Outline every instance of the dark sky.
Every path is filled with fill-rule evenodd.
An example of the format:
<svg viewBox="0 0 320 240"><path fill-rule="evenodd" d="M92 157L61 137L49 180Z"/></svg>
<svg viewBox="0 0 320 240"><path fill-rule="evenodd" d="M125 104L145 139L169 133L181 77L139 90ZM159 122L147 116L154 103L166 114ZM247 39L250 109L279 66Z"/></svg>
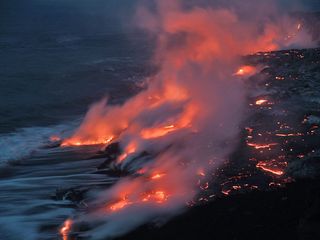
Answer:
<svg viewBox="0 0 320 240"><path fill-rule="evenodd" d="M320 0L280 0L282 5L282 6L292 8L290 9L297 10L303 10L316 11L320 11ZM269 0L265 0L267 1Z"/></svg>
<svg viewBox="0 0 320 240"><path fill-rule="evenodd" d="M126 24L130 26L137 2L142 1L148 2L153 0L10 0L8 1L0 0L0 35L10 32L18 32L22 31L31 33L46 32L50 33L55 32L59 32L63 33L67 32L72 34L73 32L85 34L89 34L110 31L121 31ZM274 0L282 6L282 9L292 11L299 10L320 11L320 0ZM193 0L197 3L203 1L213 3L220 0ZM261 1L265 3L271 0L245 0L248 1ZM223 3L233 0L223 0ZM191 2L191 0L185 0L183 1Z"/></svg>

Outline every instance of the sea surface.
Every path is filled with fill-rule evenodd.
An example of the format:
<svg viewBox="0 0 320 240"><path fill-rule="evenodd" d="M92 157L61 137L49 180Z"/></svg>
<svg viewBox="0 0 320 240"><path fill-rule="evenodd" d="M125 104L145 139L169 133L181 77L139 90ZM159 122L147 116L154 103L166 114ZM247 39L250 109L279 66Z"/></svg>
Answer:
<svg viewBox="0 0 320 240"><path fill-rule="evenodd" d="M107 96L112 104L120 103L139 90L137 84L149 74L146 67L151 51L145 36L134 29L125 18L125 12L132 6L132 1L92 1L12 0L0 2L0 210L0 240L41 239L59 239L58 228L73 211L68 200L58 202L52 197L58 189L89 184L98 185L109 184L114 180L105 176L94 174L95 168L102 160L88 160L100 147L72 149L51 149L45 148L50 136L57 135L63 137L70 135L77 128L90 105L104 97ZM123 4L127 4L126 11L122 9Z"/></svg>
<svg viewBox="0 0 320 240"><path fill-rule="evenodd" d="M111 1L107 4L103 1L96 0L90 1L61 1L14 0L12 1L1 1L0 6L0 139L0 161L18 158L24 155L45 140L52 134L58 134L76 127L91 104L106 96L114 103L121 101L137 91L136 83L143 80L147 73L145 65L150 55L150 49L143 35L138 33L123 20L121 6L117 1Z"/></svg>

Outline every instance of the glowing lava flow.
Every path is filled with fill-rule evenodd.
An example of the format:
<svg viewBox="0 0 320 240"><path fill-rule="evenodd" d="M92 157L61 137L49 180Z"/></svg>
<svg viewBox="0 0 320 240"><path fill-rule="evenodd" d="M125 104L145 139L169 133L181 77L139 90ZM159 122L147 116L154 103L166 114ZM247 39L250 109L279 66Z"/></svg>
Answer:
<svg viewBox="0 0 320 240"><path fill-rule="evenodd" d="M284 174L284 171L278 169L274 169L268 166L269 165L265 162L260 162L255 166L258 168L266 172L267 172L280 176Z"/></svg>
<svg viewBox="0 0 320 240"><path fill-rule="evenodd" d="M233 74L236 76L245 76L252 75L256 73L256 68L252 66L243 66L239 68L236 73Z"/></svg>
<svg viewBox="0 0 320 240"><path fill-rule="evenodd" d="M192 122L197 114L199 114L199 108L195 105L197 104L190 104L185 107L184 111L179 117L174 124L166 125L162 127L147 128L142 130L141 133L141 137L146 140L151 139L163 137L169 134L178 130L191 128L192 126Z"/></svg>
<svg viewBox="0 0 320 240"><path fill-rule="evenodd" d="M201 167L199 170L198 168L197 174L198 176L205 177L206 176L205 172Z"/></svg>
<svg viewBox="0 0 320 240"><path fill-rule="evenodd" d="M125 207L133 203L131 202L126 198L128 197L126 197L124 198L119 201L115 203L110 205L109 208L112 211L117 211L124 208Z"/></svg>
<svg viewBox="0 0 320 240"><path fill-rule="evenodd" d="M111 136L111 137L103 139L102 139L95 141L89 140L85 140L83 141L71 138L72 139L66 139L66 140L62 142L61 147L79 146L83 146L98 145L104 145L108 144L112 142L114 138L114 136Z"/></svg>
<svg viewBox="0 0 320 240"><path fill-rule="evenodd" d="M293 137L302 136L305 134L301 133L287 133L289 134L282 133L284 134L280 133L278 133L274 135L277 135L275 136L282 137Z"/></svg>
<svg viewBox="0 0 320 240"><path fill-rule="evenodd" d="M157 174L152 175L150 179L154 180L159 179L160 179L166 175L166 174L157 173Z"/></svg>
<svg viewBox="0 0 320 240"><path fill-rule="evenodd" d="M130 205L139 204L149 202L160 204L164 203L168 198L169 197L167 193L164 191L158 190L156 191L152 191L142 194L140 199L138 199L134 201L129 200L128 197L124 197L124 198L112 204L107 206L107 207L110 211L115 212L119 211L129 206Z"/></svg>
<svg viewBox="0 0 320 240"><path fill-rule="evenodd" d="M297 30L300 30L302 28L302 24L300 23L298 23L297 28Z"/></svg>
<svg viewBox="0 0 320 240"><path fill-rule="evenodd" d="M263 105L269 102L267 101L269 100L264 99L260 99L255 102L256 105Z"/></svg>
<svg viewBox="0 0 320 240"><path fill-rule="evenodd" d="M64 240L68 240L69 234L71 230L71 228L73 223L71 219L67 219L64 223L60 230L60 233L63 239Z"/></svg>
<svg viewBox="0 0 320 240"><path fill-rule="evenodd" d="M149 139L158 138L166 135L176 130L177 128L173 125L169 125L161 128L146 129L142 130L141 135L144 139Z"/></svg>
<svg viewBox="0 0 320 240"><path fill-rule="evenodd" d="M254 143L247 143L247 145L254 148L258 150L259 149L269 149L274 146L278 145L278 143L261 144Z"/></svg>
<svg viewBox="0 0 320 240"><path fill-rule="evenodd" d="M163 191L154 191L156 192L152 192L147 194L143 197L142 201L145 202L153 201L157 203L161 203L160 204L164 202L168 199L168 195Z"/></svg>
<svg viewBox="0 0 320 240"><path fill-rule="evenodd" d="M117 161L118 163L123 161L130 155L135 153L137 149L138 146L136 142L132 142L130 143L129 143L125 149L125 151L119 156Z"/></svg>
<svg viewBox="0 0 320 240"><path fill-rule="evenodd" d="M109 144L116 138L123 153L110 165L129 172L139 172L132 176L122 177L95 200L95 206L101 206L108 219L91 232L93 236L113 232L125 232L124 225L133 226L131 217L115 218L116 212L135 214L141 214L141 205L156 205L148 209L147 217L141 216L140 225L158 215L159 211L170 214L194 198L198 192L198 185L203 190L210 188L208 182L197 185L197 180L209 177L227 159L237 145L233 140L237 138L245 103L245 89L241 80L249 77L257 72L257 68L250 66L243 66L235 71L234 67L238 65L242 56L260 52L276 50L283 36L282 29L270 22L255 25L252 19L241 19L241 15L227 9L192 7L186 9L183 1L157 0L152 11L143 6L139 13L141 28L155 34L157 38L154 60L159 67L146 88L122 104L110 105L104 100L92 106L74 135L62 142L62 146L74 146L104 144ZM247 142L248 146L257 149L269 149L278 143L260 144ZM146 157L129 158L133 154L137 156L148 153ZM258 164L257 167L268 170L268 165ZM64 235L70 227L67 223L63 231ZM212 166L207 165L209 161L213 161ZM203 165L208 167L199 170ZM240 189L235 185L235 190Z"/></svg>

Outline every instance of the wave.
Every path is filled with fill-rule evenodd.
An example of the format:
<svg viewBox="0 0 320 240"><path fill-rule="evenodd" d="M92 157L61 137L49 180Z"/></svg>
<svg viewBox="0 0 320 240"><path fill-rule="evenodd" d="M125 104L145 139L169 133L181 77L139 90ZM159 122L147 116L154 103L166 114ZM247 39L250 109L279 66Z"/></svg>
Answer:
<svg viewBox="0 0 320 240"><path fill-rule="evenodd" d="M71 131L77 126L78 122L72 122L53 126L43 127L36 127L22 128L12 133L0 134L0 152L1 150L0 159L0 163L7 162L11 160L22 160L30 156L35 153L40 149L50 143L52 137L57 138L62 138L70 134Z"/></svg>

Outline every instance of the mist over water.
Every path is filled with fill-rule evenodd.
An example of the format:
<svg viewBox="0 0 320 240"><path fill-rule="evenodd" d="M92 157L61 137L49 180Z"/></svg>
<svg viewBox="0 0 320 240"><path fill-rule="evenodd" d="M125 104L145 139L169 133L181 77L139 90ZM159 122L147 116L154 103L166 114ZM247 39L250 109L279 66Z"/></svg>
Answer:
<svg viewBox="0 0 320 240"><path fill-rule="evenodd" d="M0 52L1 56L0 63L0 133L11 132L18 128L59 124L65 120L73 120L84 113L91 103L110 93L117 98L124 98L132 93L132 82L145 73L144 63L149 54L148 45L142 36L123 26L121 17L124 11L129 11L131 3L124 8L116 1L64 1L15 0L11 1L0 1Z"/></svg>

